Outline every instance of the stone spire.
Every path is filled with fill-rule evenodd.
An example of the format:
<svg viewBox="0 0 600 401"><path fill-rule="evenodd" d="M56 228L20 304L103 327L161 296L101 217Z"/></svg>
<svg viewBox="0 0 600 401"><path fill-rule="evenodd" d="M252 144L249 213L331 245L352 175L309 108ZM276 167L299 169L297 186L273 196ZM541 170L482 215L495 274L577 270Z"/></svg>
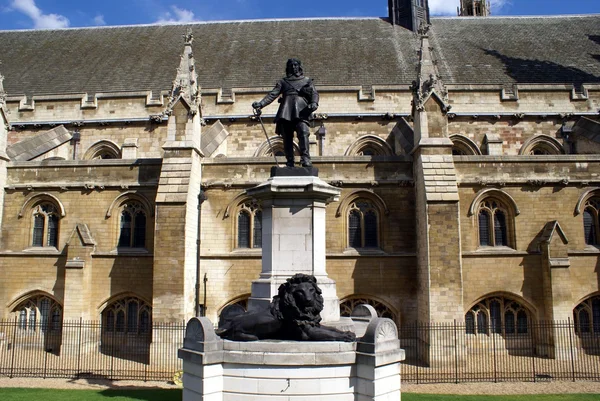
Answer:
<svg viewBox="0 0 600 401"><path fill-rule="evenodd" d="M388 0L388 10L390 22L394 25L400 25L416 33L421 25L430 23L430 17L429 13L428 0Z"/></svg>
<svg viewBox="0 0 600 401"><path fill-rule="evenodd" d="M422 111L426 102L434 95L441 104L442 111L445 113L449 111L451 107L448 98L448 92L439 75L436 61L434 60L432 50L434 49L430 46L429 39L429 25L424 25L418 30L421 37L421 42L420 55L417 80L413 82L413 89L414 93L413 104L414 108L418 111Z"/></svg>
<svg viewBox="0 0 600 401"><path fill-rule="evenodd" d="M190 109L190 114L194 115L199 112L200 98L200 89L198 85L198 78L195 67L195 62L192 49L193 37L191 28L189 28L186 34L183 35L185 42L184 49L173 85L170 96L168 105L165 113L170 114L174 105L178 100L183 99L187 104Z"/></svg>
<svg viewBox="0 0 600 401"><path fill-rule="evenodd" d="M464 16L485 17L491 15L491 8L489 0L461 0L460 5L458 9L458 16Z"/></svg>

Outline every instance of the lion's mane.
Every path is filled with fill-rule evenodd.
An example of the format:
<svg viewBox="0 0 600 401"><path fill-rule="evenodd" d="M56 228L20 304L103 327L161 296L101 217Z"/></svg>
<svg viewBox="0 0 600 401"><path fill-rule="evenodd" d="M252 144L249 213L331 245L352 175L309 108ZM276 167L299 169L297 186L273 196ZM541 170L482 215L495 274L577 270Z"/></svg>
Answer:
<svg viewBox="0 0 600 401"><path fill-rule="evenodd" d="M280 320L286 322L292 322L297 325L319 325L321 320L320 313L323 309L324 302L322 292L318 286L316 277L299 273L290 278L278 288L278 294L273 300L271 304L271 313ZM297 304L293 294L297 287L304 283L309 283L315 290L312 305L306 306L302 311Z"/></svg>

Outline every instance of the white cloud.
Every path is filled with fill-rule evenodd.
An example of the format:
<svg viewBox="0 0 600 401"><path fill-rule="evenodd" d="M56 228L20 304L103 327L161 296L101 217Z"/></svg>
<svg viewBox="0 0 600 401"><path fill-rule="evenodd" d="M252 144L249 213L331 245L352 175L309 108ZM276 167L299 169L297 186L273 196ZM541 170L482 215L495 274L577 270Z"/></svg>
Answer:
<svg viewBox="0 0 600 401"><path fill-rule="evenodd" d="M164 13L162 17L156 22L162 24L171 24L192 22L196 20L193 12L189 10L182 9L172 4L171 8L172 12L168 12Z"/></svg>
<svg viewBox="0 0 600 401"><path fill-rule="evenodd" d="M457 9L460 4L460 0L429 0L430 11L432 15L444 15L457 16ZM492 14L496 14L504 7L510 4L510 0L487 0L491 2Z"/></svg>
<svg viewBox="0 0 600 401"><path fill-rule="evenodd" d="M506 6L510 6L511 5L511 1L509 0L491 0L491 3L492 13L496 13Z"/></svg>
<svg viewBox="0 0 600 401"><path fill-rule="evenodd" d="M69 26L69 20L64 16L56 14L44 14L36 5L34 0L13 0L11 4L12 8L28 16L33 20L35 29L50 29L65 28Z"/></svg>
<svg viewBox="0 0 600 401"><path fill-rule="evenodd" d="M99 14L100 15L95 16L93 20L94 25L98 26L105 25L106 25L106 23L103 15Z"/></svg>
<svg viewBox="0 0 600 401"><path fill-rule="evenodd" d="M430 0L429 3L430 11L432 15L457 15L457 8L459 5L459 0Z"/></svg>

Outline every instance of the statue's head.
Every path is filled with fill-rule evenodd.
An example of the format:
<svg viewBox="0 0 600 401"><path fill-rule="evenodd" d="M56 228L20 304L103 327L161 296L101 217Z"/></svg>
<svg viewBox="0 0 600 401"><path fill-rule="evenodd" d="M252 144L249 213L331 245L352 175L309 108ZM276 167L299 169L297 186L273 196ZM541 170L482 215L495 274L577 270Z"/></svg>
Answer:
<svg viewBox="0 0 600 401"><path fill-rule="evenodd" d="M303 70L302 65L300 60L295 58L291 58L287 60L286 69L286 74L288 77L293 76L299 77L303 75Z"/></svg>

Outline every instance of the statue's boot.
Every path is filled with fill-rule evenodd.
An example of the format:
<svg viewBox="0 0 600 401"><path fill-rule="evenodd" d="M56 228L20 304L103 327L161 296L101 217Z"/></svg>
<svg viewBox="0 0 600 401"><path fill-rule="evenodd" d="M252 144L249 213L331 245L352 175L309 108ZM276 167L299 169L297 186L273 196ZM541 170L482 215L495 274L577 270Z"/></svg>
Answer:
<svg viewBox="0 0 600 401"><path fill-rule="evenodd" d="M309 140L310 130L308 125L305 121L301 121L297 123L296 128L298 136L298 142L300 150L301 156L301 165L304 167L312 167L312 164L309 151Z"/></svg>

